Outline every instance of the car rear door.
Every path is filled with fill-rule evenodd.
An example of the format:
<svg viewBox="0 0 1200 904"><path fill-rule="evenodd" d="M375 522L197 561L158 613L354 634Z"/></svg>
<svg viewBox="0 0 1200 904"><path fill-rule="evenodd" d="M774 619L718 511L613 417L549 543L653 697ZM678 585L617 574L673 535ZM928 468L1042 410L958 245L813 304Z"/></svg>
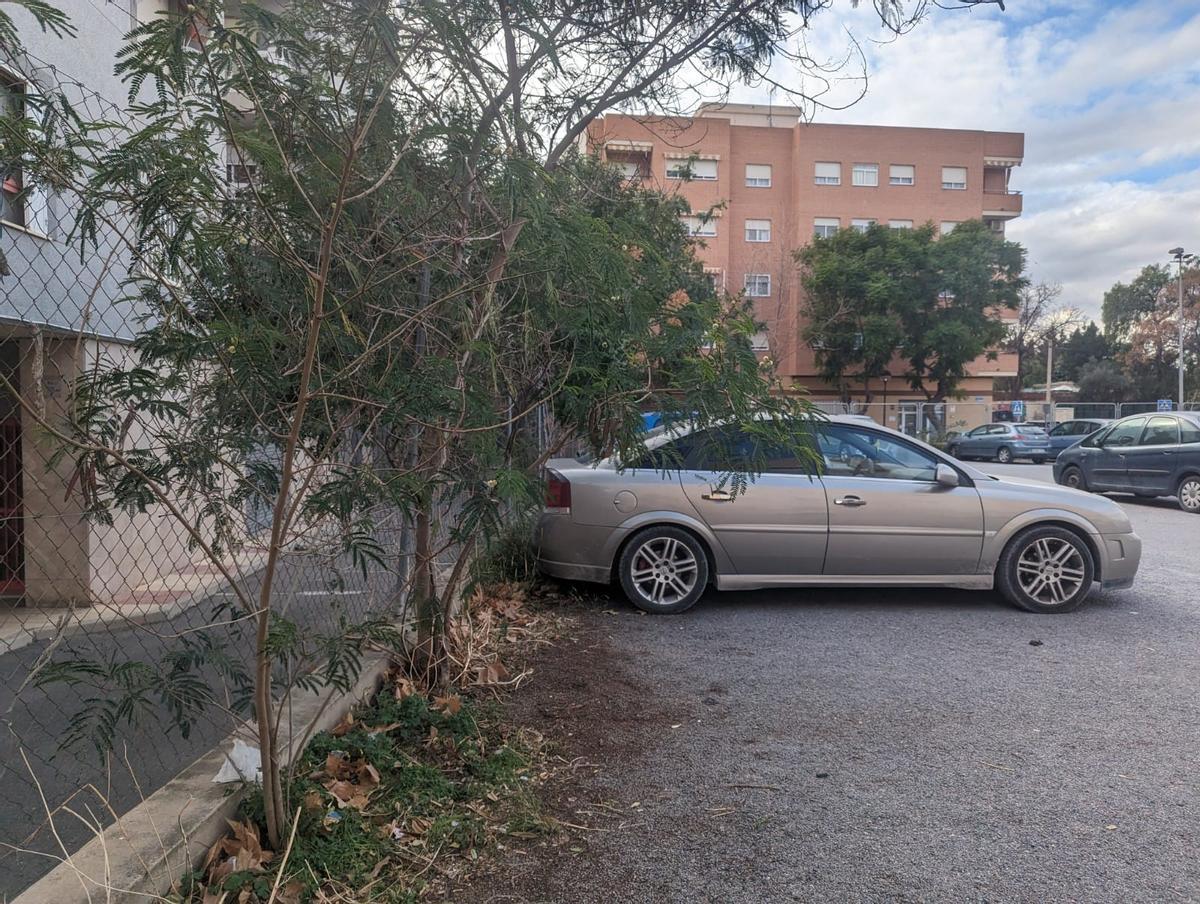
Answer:
<svg viewBox="0 0 1200 904"><path fill-rule="evenodd" d="M1126 451L1126 465L1130 487L1137 493L1159 495L1168 495L1174 491L1173 477L1177 464L1180 442L1180 426L1177 418L1167 415L1158 415L1150 417L1137 443Z"/></svg>
<svg viewBox="0 0 1200 904"><path fill-rule="evenodd" d="M823 569L828 530L828 513L824 489L816 473L807 473L803 464L790 451L759 448L759 440L734 427L715 427L698 436L679 475L688 500L719 541L740 576L819 575ZM737 489L729 471L754 460L758 454L765 472Z"/></svg>
<svg viewBox="0 0 1200 904"><path fill-rule="evenodd" d="M944 487L935 482L938 458L927 450L889 434L855 426L838 424L822 426L826 468L821 478L829 501L829 539L824 571L827 576L908 575L948 575L971 574L977 571L983 540L983 512L981 498L973 486ZM834 446L845 449L833 456L825 450Z"/></svg>

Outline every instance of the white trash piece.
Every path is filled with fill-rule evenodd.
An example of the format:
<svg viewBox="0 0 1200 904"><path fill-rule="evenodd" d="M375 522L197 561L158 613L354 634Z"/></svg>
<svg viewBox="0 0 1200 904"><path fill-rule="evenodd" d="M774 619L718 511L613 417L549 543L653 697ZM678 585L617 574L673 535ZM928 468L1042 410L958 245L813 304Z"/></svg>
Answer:
<svg viewBox="0 0 1200 904"><path fill-rule="evenodd" d="M261 783L262 774L261 765L261 754L258 748L239 739L235 739L232 751L227 754L221 768L212 781L216 783L226 783L242 781L250 781Z"/></svg>

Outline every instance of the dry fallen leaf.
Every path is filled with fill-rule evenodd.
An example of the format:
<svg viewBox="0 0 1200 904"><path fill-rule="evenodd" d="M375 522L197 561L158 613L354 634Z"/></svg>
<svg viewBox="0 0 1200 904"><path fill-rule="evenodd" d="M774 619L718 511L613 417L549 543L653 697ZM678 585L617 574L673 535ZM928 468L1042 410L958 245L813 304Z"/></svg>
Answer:
<svg viewBox="0 0 1200 904"><path fill-rule="evenodd" d="M407 677L400 677L396 679L394 686L394 693L396 701L402 701L412 696L416 693L416 688L413 682Z"/></svg>
<svg viewBox="0 0 1200 904"><path fill-rule="evenodd" d="M348 712L330 732L333 737L341 737L348 733L354 726L355 722L354 717L352 712Z"/></svg>
<svg viewBox="0 0 1200 904"><path fill-rule="evenodd" d="M462 700L458 694L447 694L449 695L434 698L435 708L439 709L445 713L452 716L458 714L462 707Z"/></svg>
<svg viewBox="0 0 1200 904"><path fill-rule="evenodd" d="M500 660L496 660L484 666L480 666L476 670L475 684L484 686L499 684L509 680L511 676L507 669Z"/></svg>

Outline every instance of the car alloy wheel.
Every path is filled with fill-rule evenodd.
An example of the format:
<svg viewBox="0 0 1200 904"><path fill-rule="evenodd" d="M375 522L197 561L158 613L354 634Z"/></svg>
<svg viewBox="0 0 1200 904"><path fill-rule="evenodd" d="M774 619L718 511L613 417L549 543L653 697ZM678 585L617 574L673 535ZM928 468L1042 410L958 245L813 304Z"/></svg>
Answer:
<svg viewBox="0 0 1200 904"><path fill-rule="evenodd" d="M1178 492L1178 499L1181 507L1186 511L1193 513L1200 514L1200 477L1193 476L1184 479L1180 485Z"/></svg>
<svg viewBox="0 0 1200 904"><path fill-rule="evenodd" d="M660 613L682 612L693 605L703 593L708 579L707 558L698 541L686 531L669 525L647 529L633 538L622 554L619 565L619 575L623 590L632 603L645 611Z"/></svg>
<svg viewBox="0 0 1200 904"><path fill-rule="evenodd" d="M1081 554L1075 545L1064 539L1050 537L1039 539L1025 547L1017 561L1018 579L1023 591L1032 599L1045 605L1056 605L1064 603L1076 594L1082 585L1086 572Z"/></svg>
<svg viewBox="0 0 1200 904"><path fill-rule="evenodd" d="M1035 527L1020 534L1009 544L1001 558L997 573L999 590L1014 604L1029 611L1046 613L1071 611L1079 606L1089 593L1094 580L1095 568L1091 550L1079 536L1062 527Z"/></svg>
<svg viewBox="0 0 1200 904"><path fill-rule="evenodd" d="M997 452L996 458L999 463L1007 464L1012 462L1013 458L1012 452L1007 446L1001 446Z"/></svg>

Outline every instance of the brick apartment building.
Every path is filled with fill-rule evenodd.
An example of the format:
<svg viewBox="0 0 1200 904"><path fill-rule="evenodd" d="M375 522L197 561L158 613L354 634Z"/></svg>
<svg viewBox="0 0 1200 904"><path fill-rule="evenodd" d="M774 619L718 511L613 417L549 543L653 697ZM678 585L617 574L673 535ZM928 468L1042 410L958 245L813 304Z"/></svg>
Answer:
<svg viewBox="0 0 1200 904"><path fill-rule="evenodd" d="M865 229L873 222L903 229L931 222L943 233L966 219L981 219L999 234L1022 210L1022 195L1009 189L1010 170L1022 162L1025 137L1021 133L804 123L797 108L754 105L705 105L691 118L640 117L613 113L593 123L586 137L589 149L654 187L684 195L695 212L716 208L711 219L689 218L689 228L704 240L699 254L716 283L732 292L745 291L768 330L755 341L774 360L784 384L804 386L817 401L837 399L837 390L820 379L812 350L801 338L799 276L792 253L814 236L849 227ZM1015 375L1015 356L1001 353L996 360L977 359L961 391L969 401L991 402L995 378ZM891 380L892 401L924 400L899 378ZM883 386L860 387L856 391L878 395ZM905 371L899 360L890 371L898 377Z"/></svg>

